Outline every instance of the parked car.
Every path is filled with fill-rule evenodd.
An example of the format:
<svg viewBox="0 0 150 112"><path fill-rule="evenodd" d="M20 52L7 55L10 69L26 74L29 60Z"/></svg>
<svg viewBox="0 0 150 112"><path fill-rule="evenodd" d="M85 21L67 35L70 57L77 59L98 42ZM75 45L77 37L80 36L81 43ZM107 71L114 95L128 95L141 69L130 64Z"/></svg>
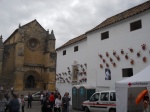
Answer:
<svg viewBox="0 0 150 112"><path fill-rule="evenodd" d="M40 100L41 92L42 91L39 91L31 94L34 101L39 101ZM28 99L28 95L25 95L24 98L26 101Z"/></svg>
<svg viewBox="0 0 150 112"><path fill-rule="evenodd" d="M109 90L111 91L103 91L94 93L89 100L83 102L82 105L84 111L87 112L101 112L99 111L106 112L116 112L116 95L114 90Z"/></svg>

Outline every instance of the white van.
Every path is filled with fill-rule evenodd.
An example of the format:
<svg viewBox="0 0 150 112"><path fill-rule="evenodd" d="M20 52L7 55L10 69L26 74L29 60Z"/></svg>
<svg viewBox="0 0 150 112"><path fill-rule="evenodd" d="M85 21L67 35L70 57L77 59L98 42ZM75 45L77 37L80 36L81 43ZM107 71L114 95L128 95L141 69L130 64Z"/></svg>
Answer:
<svg viewBox="0 0 150 112"><path fill-rule="evenodd" d="M85 112L116 112L116 96L115 91L109 90L111 91L103 91L94 93L88 101L84 101L82 104L83 108L84 111L85 109Z"/></svg>

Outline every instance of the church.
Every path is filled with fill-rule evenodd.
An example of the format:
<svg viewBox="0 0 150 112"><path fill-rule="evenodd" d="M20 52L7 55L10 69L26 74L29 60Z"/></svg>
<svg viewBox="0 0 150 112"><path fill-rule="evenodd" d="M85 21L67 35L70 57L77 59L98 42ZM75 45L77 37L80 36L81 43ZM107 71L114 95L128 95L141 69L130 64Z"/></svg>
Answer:
<svg viewBox="0 0 150 112"><path fill-rule="evenodd" d="M50 34L49 31L47 31L39 24L37 20L34 20L22 26L20 25L3 43L2 36L0 38L0 84L5 88L3 89L13 87L15 91L30 90L55 90L55 83L56 65L56 61L55 42L55 38L53 30L52 30Z"/></svg>
<svg viewBox="0 0 150 112"><path fill-rule="evenodd" d="M81 85L92 86L96 88L96 91L111 90L115 90L115 82L129 77L134 75L150 65L150 30L149 32L150 26L150 1L146 2L138 5L113 16L108 18L95 27L81 35L70 40L58 48L56 49L57 55L57 61L56 82L56 86L62 95L67 91L72 95L73 94L72 89L75 85L77 89Z"/></svg>

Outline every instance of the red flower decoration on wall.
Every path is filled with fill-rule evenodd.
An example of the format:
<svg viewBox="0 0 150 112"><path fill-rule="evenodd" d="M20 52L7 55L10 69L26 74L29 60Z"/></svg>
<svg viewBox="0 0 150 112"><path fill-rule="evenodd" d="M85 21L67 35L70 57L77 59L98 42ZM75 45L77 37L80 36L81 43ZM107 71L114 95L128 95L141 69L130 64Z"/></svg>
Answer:
<svg viewBox="0 0 150 112"><path fill-rule="evenodd" d="M100 54L99 53L99 57L102 59L103 56Z"/></svg>
<svg viewBox="0 0 150 112"><path fill-rule="evenodd" d="M112 63L114 67L116 67L116 63L114 63L116 62Z"/></svg>
<svg viewBox="0 0 150 112"><path fill-rule="evenodd" d="M120 59L119 55L118 57L117 55L116 57L119 62Z"/></svg>
<svg viewBox="0 0 150 112"><path fill-rule="evenodd" d="M103 66L104 65L100 64L100 68L103 68Z"/></svg>
<svg viewBox="0 0 150 112"><path fill-rule="evenodd" d="M109 65L110 64L106 63L106 67L109 67Z"/></svg>
<svg viewBox="0 0 150 112"><path fill-rule="evenodd" d="M141 49L146 50L146 44L144 44L140 46L143 48Z"/></svg>
<svg viewBox="0 0 150 112"><path fill-rule="evenodd" d="M104 58L103 60L104 64L106 62Z"/></svg>
<svg viewBox="0 0 150 112"><path fill-rule="evenodd" d="M114 59L110 58L110 62L114 61L112 60Z"/></svg>
<svg viewBox="0 0 150 112"><path fill-rule="evenodd" d="M137 57L140 57L140 52L141 51L137 52Z"/></svg>
<svg viewBox="0 0 150 112"><path fill-rule="evenodd" d="M134 63L134 60L132 58L130 62L133 66Z"/></svg>
<svg viewBox="0 0 150 112"><path fill-rule="evenodd" d="M116 56L116 51L113 50L113 55Z"/></svg>
<svg viewBox="0 0 150 112"><path fill-rule="evenodd" d="M126 53L125 58L126 59L128 59L128 55Z"/></svg>
<svg viewBox="0 0 150 112"><path fill-rule="evenodd" d="M122 48L121 50L121 54L124 54L124 52Z"/></svg>
<svg viewBox="0 0 150 112"><path fill-rule="evenodd" d="M145 57L143 57L143 62L146 62L147 60L147 58Z"/></svg>
<svg viewBox="0 0 150 112"><path fill-rule="evenodd" d="M107 53L106 51L106 56L109 57L108 51Z"/></svg>
<svg viewBox="0 0 150 112"><path fill-rule="evenodd" d="M133 49L131 48L129 48L130 52L133 52Z"/></svg>

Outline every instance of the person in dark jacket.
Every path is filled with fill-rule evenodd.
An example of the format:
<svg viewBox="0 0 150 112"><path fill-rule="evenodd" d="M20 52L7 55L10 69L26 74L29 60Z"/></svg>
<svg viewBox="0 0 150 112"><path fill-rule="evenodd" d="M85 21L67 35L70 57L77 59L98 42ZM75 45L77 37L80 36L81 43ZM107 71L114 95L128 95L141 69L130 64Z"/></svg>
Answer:
<svg viewBox="0 0 150 112"><path fill-rule="evenodd" d="M69 112L69 105L70 97L67 95L69 95L67 91L62 99L62 112Z"/></svg>
<svg viewBox="0 0 150 112"><path fill-rule="evenodd" d="M28 108L32 108L32 101L33 99L31 94L30 93L29 91L27 102L28 100Z"/></svg>
<svg viewBox="0 0 150 112"><path fill-rule="evenodd" d="M7 101L6 105L5 106L5 112L8 112L9 108L9 105L8 105L10 98L10 97L7 93L5 94L4 95L4 96Z"/></svg>
<svg viewBox="0 0 150 112"><path fill-rule="evenodd" d="M0 93L0 112L5 112L6 110L5 109L6 105L8 102L4 96L4 94L2 93Z"/></svg>
<svg viewBox="0 0 150 112"><path fill-rule="evenodd" d="M46 97L46 101L45 99L42 105L42 112L52 112L52 108L50 104L49 97Z"/></svg>
<svg viewBox="0 0 150 112"><path fill-rule="evenodd" d="M21 106L22 110L21 108L22 112L24 112L24 108L25 104L24 95L21 95L21 99L22 107Z"/></svg>
<svg viewBox="0 0 150 112"><path fill-rule="evenodd" d="M8 106L9 104L9 112L19 112L19 108L20 108L19 102L16 94L12 94L12 98L9 103Z"/></svg>
<svg viewBox="0 0 150 112"><path fill-rule="evenodd" d="M67 112L69 112L69 107L70 109L69 105L70 107L70 103L71 97L69 95L69 93L67 93Z"/></svg>

